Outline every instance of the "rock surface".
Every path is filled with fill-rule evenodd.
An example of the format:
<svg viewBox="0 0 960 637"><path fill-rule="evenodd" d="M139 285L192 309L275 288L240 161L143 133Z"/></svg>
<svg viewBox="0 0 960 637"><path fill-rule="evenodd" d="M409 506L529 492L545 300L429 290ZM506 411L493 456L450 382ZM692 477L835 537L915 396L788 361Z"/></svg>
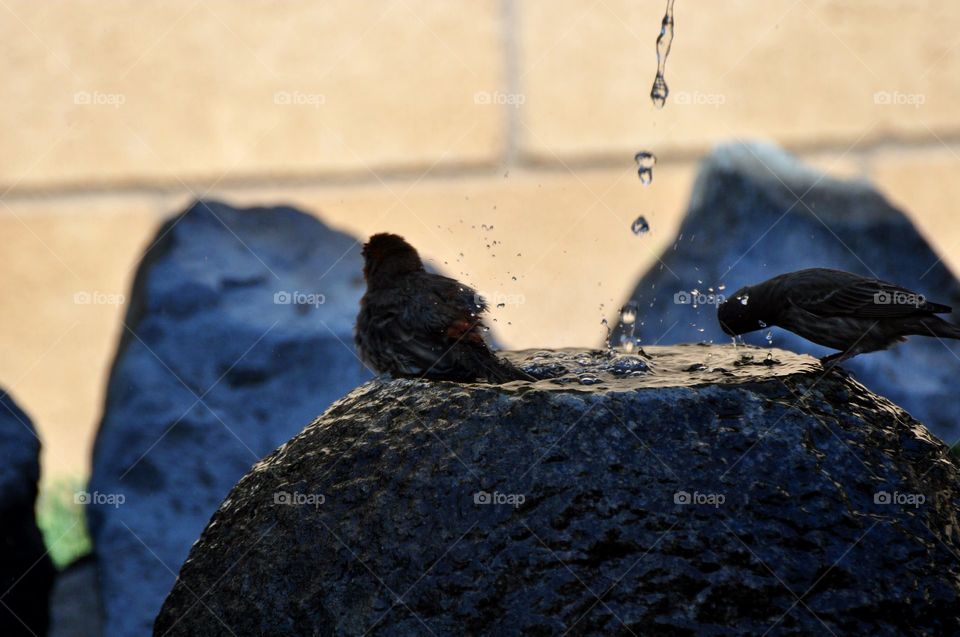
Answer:
<svg viewBox="0 0 960 637"><path fill-rule="evenodd" d="M0 390L0 509L0 636L45 635L49 621L48 604L53 583L55 571L36 521L35 510L40 474L39 456L41 444L34 427L28 417L5 391Z"/></svg>
<svg viewBox="0 0 960 637"><path fill-rule="evenodd" d="M210 200L196 204L161 227L136 276L121 341L111 371L103 421L97 434L90 487L89 522L101 577L105 635L125 637L146 635L190 548L234 483L259 459L285 441L333 401L370 377L355 357L350 345L353 319L362 290L360 247L352 237L329 229L313 217L288 207L237 209Z"/></svg>
<svg viewBox="0 0 960 637"><path fill-rule="evenodd" d="M957 507L960 502L957 468L944 446L906 413L836 370L825 376L815 360L786 352L714 346L649 347L643 357L572 351L531 353L515 360L543 381L498 386L376 380L358 388L263 461L236 485L196 544L154 626L157 635L420 635L617 634L676 635L818 634L853 635L954 634L959 630L960 574Z"/></svg>
<svg viewBox="0 0 960 637"><path fill-rule="evenodd" d="M48 637L100 637L105 634L102 629L102 622L99 611L103 607L99 594L99 583L96 563L91 555L87 555L66 566L57 576L51 597L50 611L51 619Z"/></svg>
<svg viewBox="0 0 960 637"><path fill-rule="evenodd" d="M831 267L892 281L923 293L933 300L960 308L960 284L905 215L866 182L837 180L819 173L773 145L756 143L721 145L704 161L676 240L640 280L631 296L638 304L637 334L644 343L731 342L716 322L716 305L708 299L710 292L730 295L743 285L756 283L782 273L810 267ZM910 341L891 350L858 357L843 365L871 390L894 401L951 444L960 436L960 402L954 400L960 343L913 336ZM773 345L819 357L833 352L785 331L773 329ZM748 343L764 344L764 332L745 336ZM614 342L619 342L620 330L614 332ZM697 291L701 304L692 304Z"/></svg>

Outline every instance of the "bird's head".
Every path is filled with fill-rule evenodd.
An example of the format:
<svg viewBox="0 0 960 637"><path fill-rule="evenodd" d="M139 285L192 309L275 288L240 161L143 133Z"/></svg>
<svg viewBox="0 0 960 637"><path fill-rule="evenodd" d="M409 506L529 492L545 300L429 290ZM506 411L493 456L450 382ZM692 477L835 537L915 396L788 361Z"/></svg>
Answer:
<svg viewBox="0 0 960 637"><path fill-rule="evenodd" d="M424 270L422 262L416 249L408 243L399 235L384 233L372 235L363 247L362 254L364 258L364 276L368 283L374 278L396 276Z"/></svg>
<svg viewBox="0 0 960 637"><path fill-rule="evenodd" d="M766 309L753 292L753 287L747 286L740 289L731 297L723 301L718 307L718 320L723 331L730 336L735 336L761 329L769 323L766 319Z"/></svg>

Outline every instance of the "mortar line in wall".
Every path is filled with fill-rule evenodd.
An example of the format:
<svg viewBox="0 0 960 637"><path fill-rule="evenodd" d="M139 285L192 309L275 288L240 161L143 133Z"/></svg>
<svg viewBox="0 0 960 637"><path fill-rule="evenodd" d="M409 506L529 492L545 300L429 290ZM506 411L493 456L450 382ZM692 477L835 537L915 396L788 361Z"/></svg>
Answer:
<svg viewBox="0 0 960 637"><path fill-rule="evenodd" d="M376 178L368 172L355 172L339 174L289 175L237 175L219 181L209 196L214 197L223 192L236 193L273 189L292 191L322 188L344 188L374 186L403 182L419 178L424 170L423 165L379 170ZM70 184L16 187L1 198L4 203L81 198L116 197L151 197L156 198L189 195L191 191L206 190L212 179L185 179L168 182L142 181L116 182L92 185ZM589 156L565 158L562 164L553 160L541 160L520 154L511 169L513 177L521 173L524 177L548 176L566 173L570 170L582 171L620 169L633 170L633 163L629 153L606 153ZM948 135L940 135L940 140L914 140L899 138L884 138L862 143L858 148L848 153L847 157L867 169L875 155L893 150L904 152L943 151L943 144L960 146L960 132ZM501 163L473 163L439 165L421 182L425 184L450 182L461 179L503 179ZM810 144L780 144L784 149L804 159L821 154L841 153L848 149L841 143L814 143ZM658 155L658 167L677 166L699 161L709 152L709 148L668 152ZM11 215L0 207L0 216Z"/></svg>
<svg viewBox="0 0 960 637"><path fill-rule="evenodd" d="M518 14L516 0L501 0L503 71L507 96L511 98L503 101L502 109L504 120L502 167L510 168L515 165L519 156L520 113L520 109L516 101L523 96L521 84L520 63L519 57L520 53Z"/></svg>

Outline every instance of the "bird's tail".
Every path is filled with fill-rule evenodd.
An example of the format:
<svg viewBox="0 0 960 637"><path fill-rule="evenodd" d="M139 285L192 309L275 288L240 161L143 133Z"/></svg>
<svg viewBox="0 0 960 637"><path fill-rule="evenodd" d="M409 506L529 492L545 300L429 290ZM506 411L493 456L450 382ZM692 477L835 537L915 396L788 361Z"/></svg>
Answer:
<svg viewBox="0 0 960 637"><path fill-rule="evenodd" d="M960 327L935 316L931 316L923 319L923 329L917 331L917 334L926 335L931 335L944 338L960 339Z"/></svg>
<svg viewBox="0 0 960 637"><path fill-rule="evenodd" d="M504 383L518 380L531 382L539 380L532 376L505 359L492 355L482 363L484 374L488 382L496 384Z"/></svg>

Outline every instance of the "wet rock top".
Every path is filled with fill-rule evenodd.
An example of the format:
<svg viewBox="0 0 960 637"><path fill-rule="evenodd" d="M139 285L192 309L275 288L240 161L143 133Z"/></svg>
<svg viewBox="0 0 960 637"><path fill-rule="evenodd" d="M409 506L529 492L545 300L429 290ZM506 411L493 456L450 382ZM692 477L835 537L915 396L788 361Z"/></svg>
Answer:
<svg viewBox="0 0 960 637"><path fill-rule="evenodd" d="M552 350L528 350L504 353L510 360L540 380L531 385L539 389L562 388L595 391L622 391L648 388L689 387L707 384L729 384L764 381L799 374L824 373L818 359L775 348L726 345L691 344L670 346L649 346L630 354L614 350L595 350L575 348ZM505 387L512 390L521 385L531 387L530 383L511 383Z"/></svg>
<svg viewBox="0 0 960 637"><path fill-rule="evenodd" d="M837 370L826 372L812 359L782 351L721 346L647 347L636 355L580 350L518 352L508 356L542 379L499 386L399 379L369 381L332 405L321 417L254 467L233 489L193 548L156 622L157 635L264 635L653 634L664 635L959 634L960 574L957 509L960 504L959 470L946 448L905 412ZM209 591L198 605L194 591Z"/></svg>

